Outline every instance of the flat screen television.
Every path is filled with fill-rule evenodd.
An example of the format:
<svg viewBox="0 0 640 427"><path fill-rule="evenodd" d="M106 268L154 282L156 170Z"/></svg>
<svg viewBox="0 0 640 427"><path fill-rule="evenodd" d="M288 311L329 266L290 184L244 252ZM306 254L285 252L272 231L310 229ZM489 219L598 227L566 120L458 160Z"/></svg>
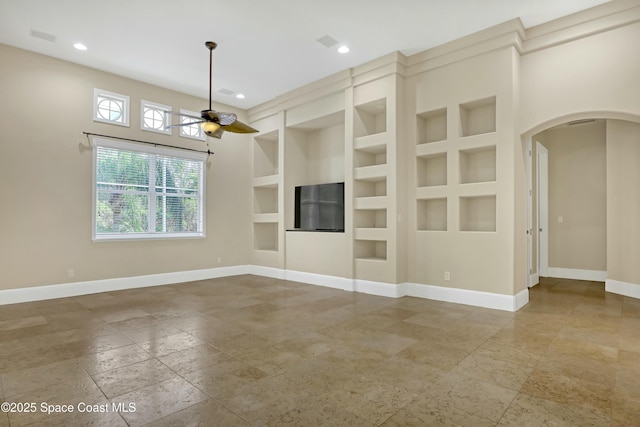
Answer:
<svg viewBox="0 0 640 427"><path fill-rule="evenodd" d="M344 182L334 183L299 186L295 187L295 216L294 225L297 230L319 231L327 231L344 232Z"/></svg>

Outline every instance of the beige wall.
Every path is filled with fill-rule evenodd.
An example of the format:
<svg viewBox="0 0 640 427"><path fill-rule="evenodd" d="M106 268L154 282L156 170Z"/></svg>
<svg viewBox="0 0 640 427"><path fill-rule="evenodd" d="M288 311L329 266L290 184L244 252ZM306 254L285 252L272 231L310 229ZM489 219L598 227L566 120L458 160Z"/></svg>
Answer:
<svg viewBox="0 0 640 427"><path fill-rule="evenodd" d="M210 140L213 152L207 164L206 201L206 239L165 240L93 243L91 239L92 153L83 131L105 134L201 149L206 148L204 143L139 130L141 99L197 111L206 106L206 100L189 96L7 46L0 44L0 139L2 147L0 154L0 175L4 188L0 214L0 289L6 289L211 268L220 266L246 264L249 260L250 235L247 229L251 208L248 190L250 183L248 137L226 133L221 141ZM94 87L131 96L131 128L92 122L92 103ZM68 269L75 270L75 278L68 278ZM243 116L242 111L231 110Z"/></svg>
<svg viewBox="0 0 640 427"><path fill-rule="evenodd" d="M605 271L607 266L606 247L607 210L606 147L606 121L598 121L592 123L569 126L565 125L551 129L545 132L543 145L549 150L549 230L549 267ZM534 137L534 141L540 141L540 138Z"/></svg>
<svg viewBox="0 0 640 427"><path fill-rule="evenodd" d="M582 115L587 114L593 117L610 117L625 114L636 117L640 112L640 85L636 83L640 67L640 55L635 54L635 41L640 39L640 21L631 24L569 42L565 42L523 55L521 59L521 77L520 94L521 98L520 117L521 129L523 133L535 130L534 133L569 121L573 115ZM589 26L598 27L594 22L586 22L584 32L588 34Z"/></svg>
<svg viewBox="0 0 640 427"><path fill-rule="evenodd" d="M607 146L606 151L607 161L607 191L608 195L607 214L609 220L607 226L607 267L608 279L640 285L640 269L638 261L640 256L640 124L614 120L608 120L607 125Z"/></svg>
<svg viewBox="0 0 640 427"><path fill-rule="evenodd" d="M0 249L1 289L70 282L66 271L73 268L79 281L255 263L284 269L289 263L302 271L351 276L359 266L367 270L363 277L392 283L403 281L513 295L525 288L524 250L526 207L521 139L581 116L640 119L640 56L634 53L640 37L640 22L634 21L638 8L625 10L633 2L615 1L594 10L525 31L519 22L513 21L406 59L400 53L343 72L247 112L262 131L278 130L277 211L270 216L279 243L275 251L252 251L252 137L226 133L222 141L210 140L216 155L209 160L207 187L207 235L206 239L95 243L91 242L91 154L81 133L86 131L147 140L202 146L176 137L170 138L138 130L140 98L198 111L203 108L204 100L0 45L0 143L0 175L6 187L0 215ZM284 229L291 222L286 191L294 184L289 177L304 172L284 160L310 156L284 144L297 124L344 110L344 126L310 136L321 140L345 132L344 169L337 162L329 172L316 165L310 171L316 179L344 176L347 186L345 247L334 241L326 242L323 254L339 245L349 256L353 254L352 206L354 105L362 104L366 85L381 91L393 107L388 116L388 163L392 166L388 181L392 201L387 207L391 260L375 265L347 258L337 269L322 268L295 254L287 259ZM559 261L563 267L597 269L605 258L610 278L640 284L640 266L627 260L637 260L640 234L636 226L637 176L620 169L636 155L633 132L620 123L609 129L607 138L619 145L607 147L608 236L606 258L600 254ZM428 189L424 194L447 198L448 231L416 232L416 113L447 107L447 141L434 151L447 151L447 189ZM95 123L90 119L94 87L132 96L131 129ZM460 196L496 195L496 232L460 232ZM460 103L496 96L496 132L460 138ZM496 147L496 181L460 185L460 151L491 145ZM332 164L337 145L311 151L311 156L325 156L321 165ZM573 217L562 211L566 225L573 225ZM451 281L444 281L444 271L451 271Z"/></svg>

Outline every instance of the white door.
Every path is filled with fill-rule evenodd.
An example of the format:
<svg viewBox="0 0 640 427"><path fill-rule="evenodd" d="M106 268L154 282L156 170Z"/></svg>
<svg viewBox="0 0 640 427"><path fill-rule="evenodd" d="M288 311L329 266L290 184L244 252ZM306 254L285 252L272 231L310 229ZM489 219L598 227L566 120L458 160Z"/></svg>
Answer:
<svg viewBox="0 0 640 427"><path fill-rule="evenodd" d="M549 265L548 260L548 193L548 150L541 144L537 141L536 145L537 155L537 166L538 222L538 244L539 252L538 256L539 268L538 270L541 277L548 277L548 269Z"/></svg>
<svg viewBox="0 0 640 427"><path fill-rule="evenodd" d="M534 264L533 251L533 235L532 216L533 203L532 196L533 198L532 179L533 181L532 172L532 140L530 138L525 141L525 157L526 179L527 203L527 228L526 232L527 236L528 270L528 288L536 285L533 274Z"/></svg>

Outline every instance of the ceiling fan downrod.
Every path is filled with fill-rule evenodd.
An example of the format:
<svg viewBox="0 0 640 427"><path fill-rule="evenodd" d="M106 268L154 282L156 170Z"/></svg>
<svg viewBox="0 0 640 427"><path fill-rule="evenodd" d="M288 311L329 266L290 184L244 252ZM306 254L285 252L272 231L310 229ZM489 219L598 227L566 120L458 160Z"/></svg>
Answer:
<svg viewBox="0 0 640 427"><path fill-rule="evenodd" d="M212 109L212 52L217 46L216 42L211 41L207 41L206 43L205 41L205 45L210 51L210 69L209 84L210 82L209 89L209 111L213 110Z"/></svg>

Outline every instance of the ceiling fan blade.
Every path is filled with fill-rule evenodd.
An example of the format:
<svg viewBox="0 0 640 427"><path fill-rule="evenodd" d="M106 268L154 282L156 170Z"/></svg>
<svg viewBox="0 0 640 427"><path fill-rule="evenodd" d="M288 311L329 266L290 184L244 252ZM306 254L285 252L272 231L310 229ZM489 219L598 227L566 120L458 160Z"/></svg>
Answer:
<svg viewBox="0 0 640 427"><path fill-rule="evenodd" d="M234 133L254 133L259 131L255 129L250 126L239 121L235 121L235 122L231 124L226 126L222 126L222 128L226 131Z"/></svg>
<svg viewBox="0 0 640 427"><path fill-rule="evenodd" d="M182 112L167 111L169 114L176 115L183 117L186 117L191 118L197 120L202 120L202 117L181 113Z"/></svg>
<svg viewBox="0 0 640 427"><path fill-rule="evenodd" d="M177 127L188 126L196 124L199 124L203 122L203 120L198 120L200 121L189 122L172 125L166 126L166 129Z"/></svg>
<svg viewBox="0 0 640 427"><path fill-rule="evenodd" d="M204 116L208 116L209 119L223 126L229 125L235 122L237 118L236 114L232 113L218 112L211 110L206 110L202 112L203 118L207 118Z"/></svg>

